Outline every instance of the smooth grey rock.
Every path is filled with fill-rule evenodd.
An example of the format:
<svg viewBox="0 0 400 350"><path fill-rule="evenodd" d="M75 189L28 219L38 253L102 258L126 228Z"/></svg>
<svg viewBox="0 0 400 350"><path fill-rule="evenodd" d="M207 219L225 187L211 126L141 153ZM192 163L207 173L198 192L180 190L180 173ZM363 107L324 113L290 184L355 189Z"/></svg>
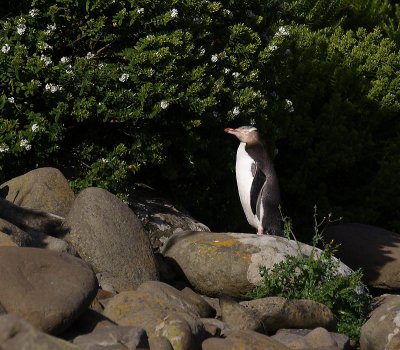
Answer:
<svg viewBox="0 0 400 350"><path fill-rule="evenodd" d="M339 246L335 255L351 268L356 269L362 268L363 272L363 278L366 284L372 287L377 288L391 290L400 290L400 234L377 227L363 224L353 223L337 225L328 227L324 233L325 238L328 242L332 240Z"/></svg>
<svg viewBox="0 0 400 350"><path fill-rule="evenodd" d="M64 223L68 231L64 238L75 248L83 259L92 265L97 273L107 273L115 279L108 281L116 291L128 290L137 288L142 282L150 280L158 280L159 277L153 252L148 238L144 231L141 223L129 207L108 191L98 188L87 188L78 195Z"/></svg>
<svg viewBox="0 0 400 350"><path fill-rule="evenodd" d="M197 303L197 301L193 302L193 296L188 297L183 293L168 285L161 282L151 281L143 283L136 291L125 291L113 297L105 306L104 315L120 325L126 325L143 327L146 331L149 337L158 336L162 336L167 338L174 348L184 348L193 349L205 333L203 325L199 319L202 317L209 317L210 313L207 309Z"/></svg>
<svg viewBox="0 0 400 350"><path fill-rule="evenodd" d="M231 329L248 330L252 330L261 333L265 333L264 326L260 318L256 316L254 312L252 312L232 299L227 297L220 297L220 305L222 317L222 321L228 324Z"/></svg>
<svg viewBox="0 0 400 350"><path fill-rule="evenodd" d="M255 350L259 350L263 349L268 350L291 350L283 344L265 335L249 330L225 330L223 334L224 338L209 338L205 340L202 344L202 350L231 350L236 349Z"/></svg>
<svg viewBox="0 0 400 350"><path fill-rule="evenodd" d="M169 201L161 196L153 189L143 184L135 184L134 188L129 198L129 205L142 222L149 235L153 248L158 251L168 238L175 232L190 231L210 231L208 227L196 220L187 213L178 209Z"/></svg>
<svg viewBox="0 0 400 350"><path fill-rule="evenodd" d="M97 291L97 281L95 275L90 266L80 259L64 253L59 253L37 248L1 247L0 252L0 302L8 313L13 313L28 321L37 328L47 333L59 333L70 326L75 319L88 307L95 296Z"/></svg>
<svg viewBox="0 0 400 350"><path fill-rule="evenodd" d="M105 349L110 350L121 350L148 349L149 346L146 332L141 327L120 326L114 326L112 327L105 327L97 329L90 333L76 337L73 341L73 343L83 350L101 350Z"/></svg>
<svg viewBox="0 0 400 350"><path fill-rule="evenodd" d="M400 295L390 295L386 294L374 299L375 308L370 314L369 319L364 324L361 329L360 344L362 350L396 350L400 348Z"/></svg>
<svg viewBox="0 0 400 350"><path fill-rule="evenodd" d="M39 331L27 322L15 315L9 314L0 316L0 349L5 350L74 350L79 350L79 348L72 344Z"/></svg>
<svg viewBox="0 0 400 350"><path fill-rule="evenodd" d="M70 209L74 200L74 194L63 174L57 169L49 167L35 169L20 176L12 179L2 184L0 188L1 197L6 199L14 204L23 207L52 213L64 217L66 216Z"/></svg>
<svg viewBox="0 0 400 350"><path fill-rule="evenodd" d="M260 264L270 269L275 264L282 261L289 255L296 255L303 254L307 256L313 251L313 247L281 237L266 235L260 237L254 234L226 233L198 232L175 233L167 242L162 251L166 260L183 278L187 279L196 291L207 296L227 296L245 298L248 292L262 281L259 271ZM338 274L347 274L352 271L346 266L339 263ZM322 252L315 248L314 253L318 255Z"/></svg>
<svg viewBox="0 0 400 350"><path fill-rule="evenodd" d="M314 330L310 329L279 329L276 334L272 336L272 338L288 346L289 347L297 349L301 347L301 343L295 343L306 336ZM333 346L337 347L340 350L352 350L353 348L350 344L350 340L348 336L339 333L329 332L330 337L337 343ZM306 350L308 345L311 349L314 344L315 343L309 344L306 343ZM309 338L305 338L306 342L310 342L312 340ZM316 328L317 330L320 328ZM324 344L327 345L327 343Z"/></svg>
<svg viewBox="0 0 400 350"><path fill-rule="evenodd" d="M281 297L267 297L239 303L251 311L260 318L266 330L273 333L282 328L307 328L312 329L318 327L323 327L334 332L336 328L336 318L328 307L320 303L310 300L291 300Z"/></svg>

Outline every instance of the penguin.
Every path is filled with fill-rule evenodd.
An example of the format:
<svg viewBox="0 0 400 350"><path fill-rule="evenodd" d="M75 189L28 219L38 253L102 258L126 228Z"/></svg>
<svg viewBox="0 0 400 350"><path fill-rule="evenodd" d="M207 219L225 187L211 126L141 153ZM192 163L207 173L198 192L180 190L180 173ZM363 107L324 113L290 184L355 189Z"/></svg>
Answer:
<svg viewBox="0 0 400 350"><path fill-rule="evenodd" d="M277 176L273 164L260 140L257 128L253 126L243 126L235 129L231 128L225 128L224 131L237 137L241 141L237 151L236 164L236 176L239 195L242 206L248 222L252 226L257 229L257 235L269 234L274 235L282 235L282 221L279 207L280 203L280 191Z"/></svg>

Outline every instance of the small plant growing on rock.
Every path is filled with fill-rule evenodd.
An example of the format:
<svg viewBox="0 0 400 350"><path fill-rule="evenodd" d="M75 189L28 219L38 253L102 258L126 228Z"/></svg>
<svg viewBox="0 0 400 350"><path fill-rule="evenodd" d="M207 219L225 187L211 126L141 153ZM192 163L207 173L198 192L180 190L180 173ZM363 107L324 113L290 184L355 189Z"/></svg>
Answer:
<svg viewBox="0 0 400 350"><path fill-rule="evenodd" d="M299 252L298 256L289 256L283 261L268 269L264 266L260 266L260 273L264 281L250 293L250 297L254 299L270 296L280 296L290 299L307 299L319 302L329 307L337 318L338 324L338 331L347 335L354 340L358 340L361 327L371 309L372 298L362 280L362 271L358 270L347 275L338 275L339 260L334 257L336 248L332 243L324 244L322 235L324 227L333 221L330 214L318 222L317 211L315 206L314 211L314 234L312 242L312 250L310 256L305 256L301 251L300 245L298 245ZM292 238L297 242L296 238L293 232L291 219L283 216L284 228L285 235L288 239ZM323 247L322 253L315 248L321 243Z"/></svg>

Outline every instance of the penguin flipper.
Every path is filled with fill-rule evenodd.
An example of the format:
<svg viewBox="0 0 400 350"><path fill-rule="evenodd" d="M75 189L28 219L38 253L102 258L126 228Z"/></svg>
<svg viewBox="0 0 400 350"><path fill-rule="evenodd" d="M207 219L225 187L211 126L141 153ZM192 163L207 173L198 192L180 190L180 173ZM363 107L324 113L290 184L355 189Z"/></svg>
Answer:
<svg viewBox="0 0 400 350"><path fill-rule="evenodd" d="M257 164L258 163L254 163L252 167L253 179L253 180L250 191L250 201L251 209L254 215L256 215L258 206L257 204L259 200L262 190L263 187L266 181L266 177L264 173L261 169Z"/></svg>
<svg viewBox="0 0 400 350"><path fill-rule="evenodd" d="M281 236L282 234L282 221L280 212L279 208L280 202L280 198L279 191L273 190L268 182L272 179L267 178L260 192L256 205L257 210L256 215L262 226L264 230L269 234Z"/></svg>

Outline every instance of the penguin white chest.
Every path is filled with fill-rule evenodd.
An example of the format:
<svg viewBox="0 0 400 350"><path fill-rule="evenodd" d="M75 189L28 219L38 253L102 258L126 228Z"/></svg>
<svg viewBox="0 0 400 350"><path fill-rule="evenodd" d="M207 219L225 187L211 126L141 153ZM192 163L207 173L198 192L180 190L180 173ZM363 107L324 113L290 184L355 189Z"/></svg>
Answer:
<svg viewBox="0 0 400 350"><path fill-rule="evenodd" d="M241 142L237 150L236 165L236 176L239 195L242 206L248 222L251 225L256 228L260 225L259 221L252 211L251 206L251 201L250 194L253 181L254 177L252 172L255 162L248 154L245 149L246 144Z"/></svg>

